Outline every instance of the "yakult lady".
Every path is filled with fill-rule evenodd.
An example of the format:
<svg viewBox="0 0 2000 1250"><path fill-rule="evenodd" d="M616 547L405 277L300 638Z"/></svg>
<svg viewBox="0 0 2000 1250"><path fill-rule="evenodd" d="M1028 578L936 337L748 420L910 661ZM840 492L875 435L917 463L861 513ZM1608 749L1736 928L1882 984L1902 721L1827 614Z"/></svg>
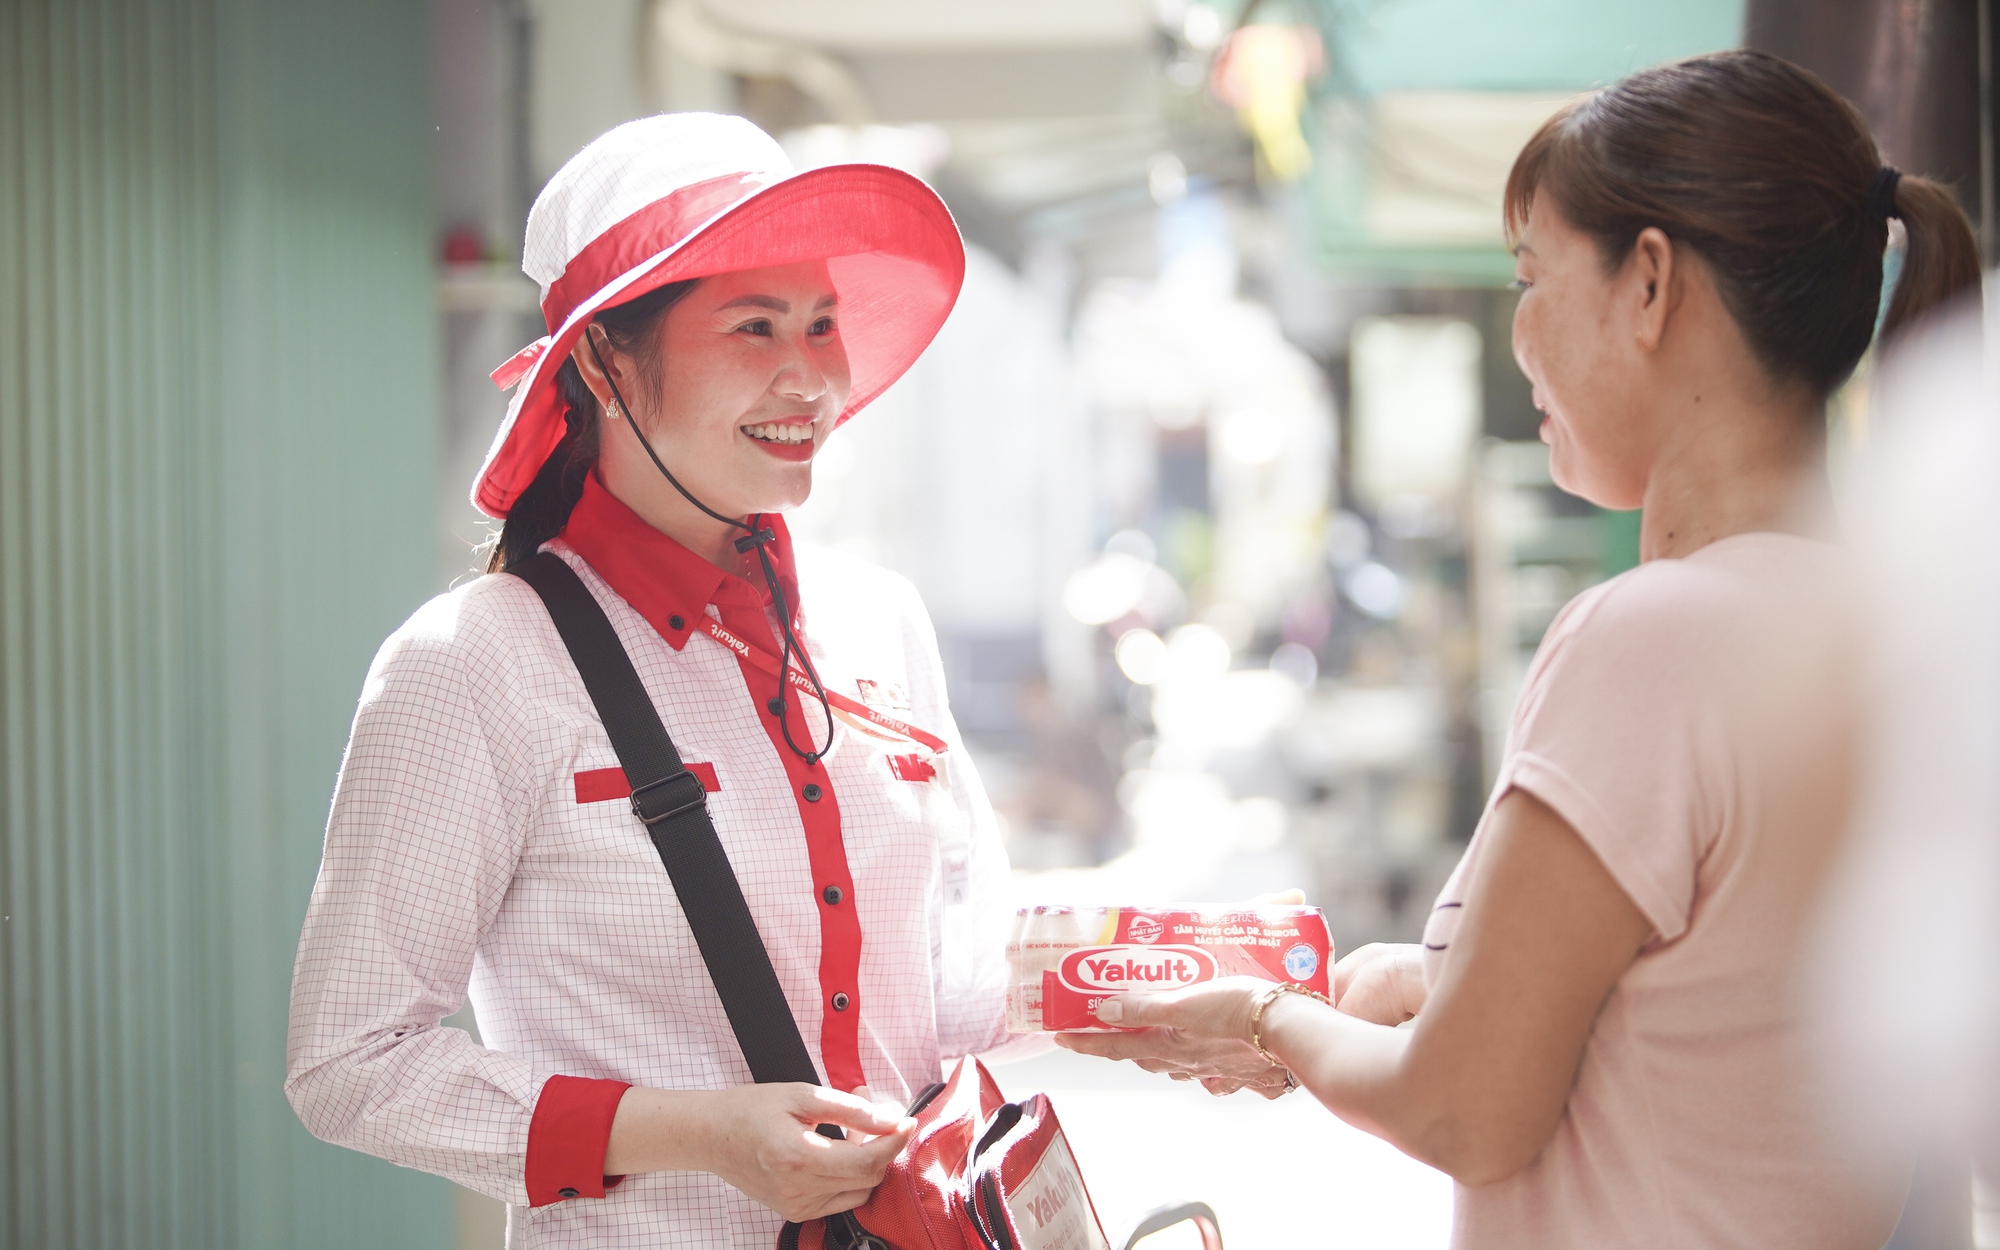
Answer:
<svg viewBox="0 0 2000 1250"><path fill-rule="evenodd" d="M779 513L808 497L814 456L834 430L906 370L944 322L963 279L963 248L946 208L921 181L889 168L854 164L794 173L772 139L739 118L685 113L620 125L575 156L541 192L528 221L523 269L540 283L548 334L495 373L516 394L472 496L505 525L487 575L427 604L387 641L367 674L295 967L286 1091L303 1122L320 1137L442 1176L510 1203L510 1246L770 1247L781 1222L852 1208L874 1186L911 1125L875 1111L871 1098L905 1102L956 1057L1004 1042L1005 858L986 799L949 714L933 629L908 582L858 560L792 544ZM754 1085L656 848L625 800L631 787L569 655L533 588L502 570L548 549L574 570L608 616L680 753L708 790L708 808L823 1085ZM482 1038L443 1025L470 995ZM846 1142L813 1133L824 1122L850 1130Z"/></svg>

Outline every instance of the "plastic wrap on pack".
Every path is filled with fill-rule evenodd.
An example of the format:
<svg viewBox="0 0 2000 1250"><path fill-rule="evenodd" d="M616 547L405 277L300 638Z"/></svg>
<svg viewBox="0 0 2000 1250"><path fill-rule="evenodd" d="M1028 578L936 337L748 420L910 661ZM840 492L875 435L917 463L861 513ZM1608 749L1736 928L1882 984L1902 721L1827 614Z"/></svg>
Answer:
<svg viewBox="0 0 2000 1250"><path fill-rule="evenodd" d="M1011 1032L1116 1031L1094 1017L1097 1004L1113 994L1170 991L1221 977L1245 975L1272 981L1290 981L1327 995L1334 949L1321 911L1315 907L1286 905L1181 907L1041 906L1020 909L1007 950L1010 972L1007 1012Z"/></svg>

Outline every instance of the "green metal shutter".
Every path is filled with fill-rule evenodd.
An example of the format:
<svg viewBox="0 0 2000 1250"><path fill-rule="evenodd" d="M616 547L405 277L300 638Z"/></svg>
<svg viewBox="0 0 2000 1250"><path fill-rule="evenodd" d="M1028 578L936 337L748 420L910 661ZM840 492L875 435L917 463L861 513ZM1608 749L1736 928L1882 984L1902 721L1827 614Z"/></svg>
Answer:
<svg viewBox="0 0 2000 1250"><path fill-rule="evenodd" d="M437 437L435 316L431 291L426 6L377 0L129 0L0 1L0 914L0 1244L25 1248L439 1246L450 1243L451 1191L445 1183L312 1141L281 1093L289 970L339 752L369 655L433 586Z"/></svg>

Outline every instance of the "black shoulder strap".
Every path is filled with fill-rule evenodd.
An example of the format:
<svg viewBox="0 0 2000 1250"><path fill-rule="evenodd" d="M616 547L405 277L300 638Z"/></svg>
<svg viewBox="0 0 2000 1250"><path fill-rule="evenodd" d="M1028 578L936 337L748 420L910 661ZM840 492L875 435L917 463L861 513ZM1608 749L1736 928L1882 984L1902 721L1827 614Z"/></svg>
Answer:
<svg viewBox="0 0 2000 1250"><path fill-rule="evenodd" d="M506 570L529 584L542 599L581 676L632 787L631 807L647 828L673 885L755 1082L818 1082L819 1078L706 807L706 793L701 781L686 769L610 621L583 582L557 554L543 552Z"/></svg>

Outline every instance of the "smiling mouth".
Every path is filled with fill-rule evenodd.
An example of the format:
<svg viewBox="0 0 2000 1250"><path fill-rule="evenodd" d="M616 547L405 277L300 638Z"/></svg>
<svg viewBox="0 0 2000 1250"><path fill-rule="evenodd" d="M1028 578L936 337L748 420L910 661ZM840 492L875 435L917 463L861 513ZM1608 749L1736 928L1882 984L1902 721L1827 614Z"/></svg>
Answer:
<svg viewBox="0 0 2000 1250"><path fill-rule="evenodd" d="M758 441L783 446L794 446L812 442L814 427L813 422L791 422L783 423L773 422L739 427L746 435Z"/></svg>

